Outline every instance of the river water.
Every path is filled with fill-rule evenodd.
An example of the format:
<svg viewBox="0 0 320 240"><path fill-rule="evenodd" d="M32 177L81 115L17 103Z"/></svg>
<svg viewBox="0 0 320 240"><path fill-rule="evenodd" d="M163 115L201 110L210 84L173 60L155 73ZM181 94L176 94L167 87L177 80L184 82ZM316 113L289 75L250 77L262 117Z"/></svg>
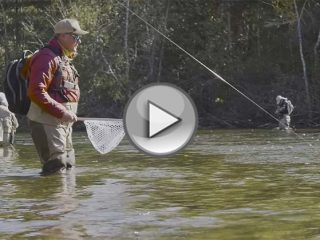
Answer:
<svg viewBox="0 0 320 240"><path fill-rule="evenodd" d="M45 177L39 175L40 164L29 135L21 134L17 136L15 149L0 149L0 239L193 239L320 239L320 163L319 159L320 135L318 130L301 130L296 134L272 130L214 130L212 131L199 131L192 144L175 156L167 158L154 158L140 153L131 146L126 139L111 153L102 156L94 150L87 138L86 133L74 133L74 141L76 152L77 166L70 171Z"/></svg>

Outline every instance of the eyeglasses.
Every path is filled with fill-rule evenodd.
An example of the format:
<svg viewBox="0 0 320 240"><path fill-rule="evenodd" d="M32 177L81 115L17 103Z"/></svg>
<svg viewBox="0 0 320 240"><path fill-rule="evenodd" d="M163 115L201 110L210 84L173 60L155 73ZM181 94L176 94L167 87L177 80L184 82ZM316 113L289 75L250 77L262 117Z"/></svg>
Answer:
<svg viewBox="0 0 320 240"><path fill-rule="evenodd" d="M80 42L81 41L81 37L78 35L71 33L68 34L71 35L74 39L75 41Z"/></svg>

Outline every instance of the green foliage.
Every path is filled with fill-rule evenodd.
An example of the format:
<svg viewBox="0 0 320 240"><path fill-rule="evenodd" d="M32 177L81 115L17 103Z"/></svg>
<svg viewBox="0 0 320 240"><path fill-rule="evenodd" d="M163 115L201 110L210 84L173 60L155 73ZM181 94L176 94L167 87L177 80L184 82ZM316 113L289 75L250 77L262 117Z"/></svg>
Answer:
<svg viewBox="0 0 320 240"><path fill-rule="evenodd" d="M130 12L128 22L126 18L127 11L122 4L126 4L128 0L122 1L84 0L65 1L53 0L51 1L33 1L33 5L24 0L0 5L0 52L0 69L3 73L8 61L18 56L22 49L35 50L45 44L53 34L53 25L60 19L67 17L77 18L84 29L91 33L83 37L75 64L81 76L80 86L82 90L80 113L93 116L98 114L107 118L107 114L120 116L127 100L136 90L148 83L163 81L173 83L188 91L197 104L200 116L200 125L218 125L222 122L227 122L231 125L248 126L248 117L258 125L271 120L233 90L219 80L140 19ZM283 94L290 98L300 111L299 116L303 119L307 115L304 98L301 64L299 53L299 43L297 38L295 8L292 0L279 0L253 1L241 0L235 1L225 0L205 1L207 0L179 1L162 0L158 1L144 0L130 0L130 9L210 68L271 112L274 110L274 95ZM317 93L320 89L319 78L320 74L314 49L316 45L320 23L320 4L316 1L308 1L296 0L301 15L303 35L303 44L312 93L313 107L315 111L319 102ZM216 118L222 119L217 123Z"/></svg>

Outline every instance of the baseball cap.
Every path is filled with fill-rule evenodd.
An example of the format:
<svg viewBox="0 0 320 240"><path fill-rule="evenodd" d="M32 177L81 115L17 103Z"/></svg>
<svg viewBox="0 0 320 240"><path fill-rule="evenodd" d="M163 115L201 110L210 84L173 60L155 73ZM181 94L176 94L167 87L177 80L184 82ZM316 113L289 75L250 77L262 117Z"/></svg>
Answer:
<svg viewBox="0 0 320 240"><path fill-rule="evenodd" d="M276 103L279 104L281 100L285 99L287 98L285 98L280 95L279 94L276 98Z"/></svg>
<svg viewBox="0 0 320 240"><path fill-rule="evenodd" d="M86 31L85 31L80 28L79 22L75 19L63 19L56 23L54 27L54 33L58 34L63 33L73 33L79 35L84 35L90 32Z"/></svg>

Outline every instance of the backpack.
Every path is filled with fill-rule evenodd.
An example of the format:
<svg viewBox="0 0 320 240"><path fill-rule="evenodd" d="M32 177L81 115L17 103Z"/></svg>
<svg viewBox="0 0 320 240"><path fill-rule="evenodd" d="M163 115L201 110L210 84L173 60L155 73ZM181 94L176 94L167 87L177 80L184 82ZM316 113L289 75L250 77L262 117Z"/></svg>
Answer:
<svg viewBox="0 0 320 240"><path fill-rule="evenodd" d="M287 102L287 111L289 115L293 112L294 108L294 107L289 99Z"/></svg>
<svg viewBox="0 0 320 240"><path fill-rule="evenodd" d="M23 115L26 115L29 109L30 105L30 100L27 95L28 82L27 79L28 71L31 61L31 59L34 53L28 50L24 50L21 58L14 60L8 64L5 77L4 84L4 92L6 96L9 105L8 107L11 112Z"/></svg>
<svg viewBox="0 0 320 240"><path fill-rule="evenodd" d="M11 112L22 115L26 115L28 113L30 106L30 100L27 94L28 86L28 79L29 69L31 62L32 58L36 52L40 51L39 50L32 52L28 50L24 50L21 58L14 60L8 64L5 77L4 84L4 92L6 96L9 105L8 107ZM58 55L56 50L50 46L46 46L42 48L48 48L54 53Z"/></svg>

